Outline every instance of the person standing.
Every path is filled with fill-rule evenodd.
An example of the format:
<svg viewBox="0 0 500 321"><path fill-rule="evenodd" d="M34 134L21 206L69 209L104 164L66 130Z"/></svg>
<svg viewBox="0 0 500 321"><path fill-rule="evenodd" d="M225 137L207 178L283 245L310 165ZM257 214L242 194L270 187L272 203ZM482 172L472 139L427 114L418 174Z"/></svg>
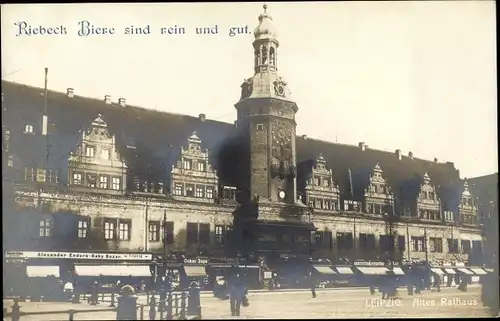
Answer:
<svg viewBox="0 0 500 321"><path fill-rule="evenodd" d="M241 305L245 295L246 290L241 276L237 271L231 277L229 281L230 307L232 316L240 316L240 311Z"/></svg>
<svg viewBox="0 0 500 321"><path fill-rule="evenodd" d="M440 292L441 280L441 279L440 275L436 274L434 276L436 287L438 292Z"/></svg>
<svg viewBox="0 0 500 321"><path fill-rule="evenodd" d="M310 278L310 283L312 298L316 298L316 286L317 286L315 278L311 275Z"/></svg>

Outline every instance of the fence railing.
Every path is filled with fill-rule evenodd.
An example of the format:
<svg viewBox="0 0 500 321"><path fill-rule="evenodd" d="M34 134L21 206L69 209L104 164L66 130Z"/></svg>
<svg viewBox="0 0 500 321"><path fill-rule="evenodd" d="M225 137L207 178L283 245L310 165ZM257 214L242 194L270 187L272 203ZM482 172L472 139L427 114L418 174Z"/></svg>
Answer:
<svg viewBox="0 0 500 321"><path fill-rule="evenodd" d="M105 295L95 295L87 302L92 305L96 305L100 302L110 302L109 308L91 309L73 309L49 311L42 311L25 312L21 311L20 298L15 298L10 312L4 307L4 318L8 317L13 321L19 321L22 316L58 315L63 314L67 314L67 320L72 321L76 314L98 313L109 312L116 312L116 316L115 320L172 320L201 319L200 290L199 285L195 284L188 289L181 291L173 291L161 293L147 293L146 300L146 304L137 304L138 297L130 286L123 286L121 295L111 294L109 301L107 300ZM80 299L80 295L75 295L72 300L72 303L81 303ZM157 297L166 298L162 300L157 299ZM96 317L96 319L102 319L102 317ZM127 291L123 290L127 287ZM146 317L146 310L148 314Z"/></svg>

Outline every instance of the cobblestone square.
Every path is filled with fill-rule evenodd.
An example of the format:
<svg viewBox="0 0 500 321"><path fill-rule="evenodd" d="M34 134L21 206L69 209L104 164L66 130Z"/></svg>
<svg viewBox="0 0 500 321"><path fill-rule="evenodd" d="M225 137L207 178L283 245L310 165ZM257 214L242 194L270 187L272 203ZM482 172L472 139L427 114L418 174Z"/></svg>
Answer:
<svg viewBox="0 0 500 321"><path fill-rule="evenodd" d="M250 307L242 307L240 317L231 317L229 307L229 301L216 299L211 294L203 294L201 298L203 319L278 319L283 318L298 319L302 318L311 319L315 318L326 319L338 318L409 317L471 317L488 316L487 311L480 300L480 287L470 287L468 292L464 293L453 288L445 289L441 292L425 291L420 295L408 296L405 290L400 290L399 298L391 301L381 300L380 294L370 295L368 289L342 289L318 291L317 296L314 300L309 291L271 292L258 292L249 294ZM100 309L109 309L109 303L103 302L96 307L83 303L79 304L63 303L37 303L25 302L21 304L21 312L34 312L64 310L73 309L77 310ZM80 313L76 314L74 320L115 320L115 312L109 311L104 312ZM54 320L68 320L67 314L23 316L21 320L45 321ZM144 308L144 319L148 319L149 308ZM11 308L12 301L4 301L4 307ZM137 303L145 304L146 298L141 296Z"/></svg>

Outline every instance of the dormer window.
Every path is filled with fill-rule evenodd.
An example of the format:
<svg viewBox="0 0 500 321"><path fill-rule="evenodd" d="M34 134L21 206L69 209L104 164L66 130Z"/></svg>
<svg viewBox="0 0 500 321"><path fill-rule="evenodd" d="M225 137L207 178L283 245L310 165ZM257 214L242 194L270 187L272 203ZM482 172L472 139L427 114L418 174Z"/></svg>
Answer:
<svg viewBox="0 0 500 321"><path fill-rule="evenodd" d="M87 174L86 179L87 187L90 188L95 188L96 186L97 176L94 174Z"/></svg>
<svg viewBox="0 0 500 321"><path fill-rule="evenodd" d="M204 172L206 169L206 165L205 161L199 160L197 163L198 171Z"/></svg>
<svg viewBox="0 0 500 321"><path fill-rule="evenodd" d="M429 197L432 201L433 200L435 199L435 193L433 192L429 192Z"/></svg>
<svg viewBox="0 0 500 321"><path fill-rule="evenodd" d="M92 158L95 157L95 152L96 148L93 146L86 146L85 151L85 156L88 157Z"/></svg>
<svg viewBox="0 0 500 321"><path fill-rule="evenodd" d="M28 124L26 124L24 128L24 133L31 134L35 133L34 132L34 127L32 125Z"/></svg>
<svg viewBox="0 0 500 321"><path fill-rule="evenodd" d="M81 173L73 173L73 185L82 185L83 183L83 178Z"/></svg>
<svg viewBox="0 0 500 321"><path fill-rule="evenodd" d="M101 149L101 159L105 159L106 160L110 158L110 150L106 148L102 148L104 149Z"/></svg>
<svg viewBox="0 0 500 321"><path fill-rule="evenodd" d="M102 189L107 189L108 187L108 177L106 176L100 176L99 179L99 188Z"/></svg>
<svg viewBox="0 0 500 321"><path fill-rule="evenodd" d="M314 180L314 185L316 186L320 186L320 181L319 177L315 177Z"/></svg>
<svg viewBox="0 0 500 321"><path fill-rule="evenodd" d="M323 179L323 186L325 187L329 187L330 183L329 185L329 180L327 179Z"/></svg>
<svg viewBox="0 0 500 321"><path fill-rule="evenodd" d="M112 186L111 186L113 190L120 190L121 186L121 181L120 177L113 177L112 180Z"/></svg>
<svg viewBox="0 0 500 321"><path fill-rule="evenodd" d="M187 170L191 170L192 166L192 161L189 159L184 159L183 162L183 169Z"/></svg>

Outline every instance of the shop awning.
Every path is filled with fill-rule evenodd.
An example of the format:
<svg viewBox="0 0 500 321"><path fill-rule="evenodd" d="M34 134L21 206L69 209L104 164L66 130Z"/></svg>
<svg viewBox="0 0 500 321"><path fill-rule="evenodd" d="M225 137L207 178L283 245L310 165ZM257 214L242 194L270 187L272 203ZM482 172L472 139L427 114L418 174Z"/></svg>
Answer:
<svg viewBox="0 0 500 321"><path fill-rule="evenodd" d="M26 269L26 275L29 277L45 277L49 276L60 277L60 270L59 266L27 266Z"/></svg>
<svg viewBox="0 0 500 321"><path fill-rule="evenodd" d="M403 272L402 268L398 267L393 267L392 272L396 275L405 275L404 270Z"/></svg>
<svg viewBox="0 0 500 321"><path fill-rule="evenodd" d="M456 274L456 272L451 268L443 268L442 271L443 269L444 273L449 274Z"/></svg>
<svg viewBox="0 0 500 321"><path fill-rule="evenodd" d="M489 273L493 273L494 271L494 269L488 268L484 268L485 271Z"/></svg>
<svg viewBox="0 0 500 321"><path fill-rule="evenodd" d="M353 273L352 269L349 267L334 267L334 269L339 273L337 274L348 275L352 275Z"/></svg>
<svg viewBox="0 0 500 321"><path fill-rule="evenodd" d="M120 276L127 277L125 276L140 277L150 277L151 275L149 265L75 265L75 272L77 276Z"/></svg>
<svg viewBox="0 0 500 321"><path fill-rule="evenodd" d="M184 266L184 270L186 274L186 276L191 277L202 277L206 276L206 273L205 266L198 265L194 265L192 266Z"/></svg>
<svg viewBox="0 0 500 321"><path fill-rule="evenodd" d="M386 275L389 270L385 267L377 266L379 267L358 267L360 266L356 267L361 273L368 275Z"/></svg>
<svg viewBox="0 0 500 321"><path fill-rule="evenodd" d="M475 274L466 268L457 268L458 271L467 275L472 275Z"/></svg>
<svg viewBox="0 0 500 321"><path fill-rule="evenodd" d="M444 275L444 271L443 273L442 269L438 268L431 268L431 272L438 275Z"/></svg>
<svg viewBox="0 0 500 321"><path fill-rule="evenodd" d="M470 270L475 274L478 275L486 275L487 273L486 271L481 268L475 267L477 268L467 268Z"/></svg>
<svg viewBox="0 0 500 321"><path fill-rule="evenodd" d="M327 266L317 266L315 265L313 266L315 270L322 274L327 274L332 275L336 274L334 270L331 268Z"/></svg>

